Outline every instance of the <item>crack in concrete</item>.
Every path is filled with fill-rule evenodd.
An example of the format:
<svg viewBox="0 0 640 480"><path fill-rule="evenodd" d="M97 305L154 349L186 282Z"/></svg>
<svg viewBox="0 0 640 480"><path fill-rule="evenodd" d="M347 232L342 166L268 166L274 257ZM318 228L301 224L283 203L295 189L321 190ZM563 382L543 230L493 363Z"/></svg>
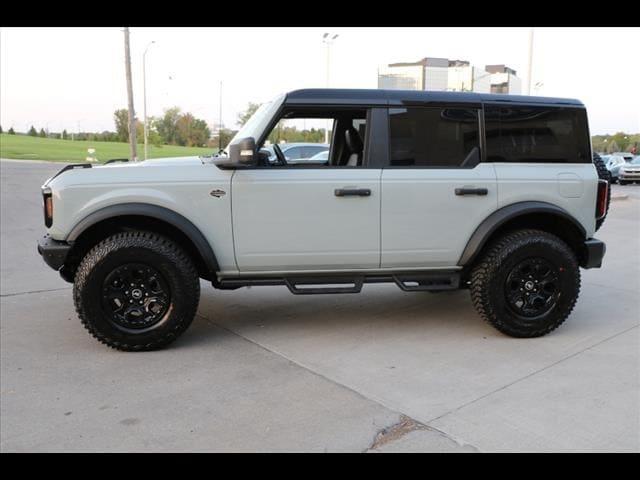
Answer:
<svg viewBox="0 0 640 480"><path fill-rule="evenodd" d="M31 294L40 293L53 292L57 291L70 290L73 288L71 287L67 287L65 288L47 289L30 291L5 294L0 295L0 298Z"/></svg>
<svg viewBox="0 0 640 480"><path fill-rule="evenodd" d="M372 442L362 453L376 449L381 446L397 440L403 437L407 434L413 431L419 430L435 432L452 442L459 447L467 447L475 451L479 451L475 446L461 442L442 431L434 427L421 423L375 399L370 398L358 391L348 386L338 382L288 357L282 353L271 349L253 340L227 328L215 322L204 315L196 312L196 316L201 318L211 325L248 342L268 352L278 356L286 360L292 364L309 372L314 375L349 391L360 397L376 404L400 416L400 420L394 424L384 427L377 432Z"/></svg>
<svg viewBox="0 0 640 480"><path fill-rule="evenodd" d="M400 421L390 426L385 427L376 433L373 441L368 448L363 451L363 454L370 450L375 450L388 443L396 441L413 431L420 430L427 430L428 428L424 425L401 413Z"/></svg>
<svg viewBox="0 0 640 480"><path fill-rule="evenodd" d="M399 440L408 434L415 431L426 431L436 433L459 447L466 447L476 452L480 451L472 445L460 442L444 432L431 426L419 422L406 415L401 414L398 422L390 426L384 428L378 431L371 445L361 453L365 453L380 449L380 447Z"/></svg>

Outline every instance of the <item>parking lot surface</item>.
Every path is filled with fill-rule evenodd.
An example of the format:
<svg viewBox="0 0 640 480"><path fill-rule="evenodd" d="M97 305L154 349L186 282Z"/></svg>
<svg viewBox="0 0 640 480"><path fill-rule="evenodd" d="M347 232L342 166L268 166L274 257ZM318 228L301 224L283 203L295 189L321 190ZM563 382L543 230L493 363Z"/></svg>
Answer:
<svg viewBox="0 0 640 480"><path fill-rule="evenodd" d="M190 329L167 350L145 353L120 353L97 342L82 328L73 308L70 285L44 264L34 248L44 229L39 185L63 165L42 162L2 161L1 166L0 309L0 451L374 451L640 451L640 185L616 186L609 216L597 236L608 244L603 269L582 270L582 289L576 308L565 324L551 334L537 339L515 339L503 335L481 321L473 309L467 291L439 293L406 293L391 285L366 285L360 295L292 296L285 287L260 287L219 292L203 281L199 314Z"/></svg>

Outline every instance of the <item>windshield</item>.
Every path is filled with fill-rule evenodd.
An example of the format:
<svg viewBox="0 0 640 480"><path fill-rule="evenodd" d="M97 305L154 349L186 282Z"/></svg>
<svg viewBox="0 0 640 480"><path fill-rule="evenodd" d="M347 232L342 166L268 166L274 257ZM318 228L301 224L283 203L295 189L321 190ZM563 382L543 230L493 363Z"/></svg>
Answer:
<svg viewBox="0 0 640 480"><path fill-rule="evenodd" d="M253 137L257 141L266 128L268 124L284 101L286 94L281 94L273 100L263 104L259 108L236 134L225 148L225 152L228 152L229 145L233 145L243 138Z"/></svg>

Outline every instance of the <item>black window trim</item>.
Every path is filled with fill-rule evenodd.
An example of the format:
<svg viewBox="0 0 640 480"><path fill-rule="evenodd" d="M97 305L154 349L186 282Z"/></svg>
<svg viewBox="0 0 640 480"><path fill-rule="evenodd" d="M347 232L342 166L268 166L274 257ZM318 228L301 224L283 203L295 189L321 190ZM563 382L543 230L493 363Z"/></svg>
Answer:
<svg viewBox="0 0 640 480"><path fill-rule="evenodd" d="M320 165L306 165L302 164L282 165L272 165L266 166L260 165L248 167L243 167L242 170L286 170L290 169L301 170L355 169L381 169L383 166L376 166L376 161L371 161L370 142L372 138L371 133L370 123L373 118L373 110L386 110L386 107L382 108L375 106L360 104L323 105L315 104L288 104L285 102L280 108L263 133L257 145L262 145L278 122L283 118L284 113L288 110L308 108L333 112L341 110L345 111L354 110L366 110L366 116L365 118L366 122L363 157L362 165L358 166ZM333 143L331 138L329 151L331 155Z"/></svg>
<svg viewBox="0 0 640 480"><path fill-rule="evenodd" d="M484 108L482 104L471 104L457 103L453 104L437 103L428 104L410 103L408 102L401 105L390 105L385 108L387 115L387 142L388 154L386 164L383 169L421 169L441 170L445 169L450 170L473 170L485 161L484 115ZM473 110L477 111L478 131L479 162L471 166L464 166L428 165L410 165L406 166L398 165L390 165L391 154L390 149L390 133L391 135L390 120L391 116L388 111L391 109L399 109L403 108L405 109L412 108L428 108L432 109L439 108L445 108Z"/></svg>

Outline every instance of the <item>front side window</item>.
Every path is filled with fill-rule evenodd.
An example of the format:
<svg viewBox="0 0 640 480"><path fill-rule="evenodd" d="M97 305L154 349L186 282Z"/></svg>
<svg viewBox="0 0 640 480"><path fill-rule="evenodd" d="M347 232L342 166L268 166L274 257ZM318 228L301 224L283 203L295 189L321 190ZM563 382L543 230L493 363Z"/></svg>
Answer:
<svg viewBox="0 0 640 480"><path fill-rule="evenodd" d="M588 133L586 113L584 109L560 107L520 106L486 106L485 111L485 121L487 161L494 162L580 163L590 162L590 144Z"/></svg>
<svg viewBox="0 0 640 480"><path fill-rule="evenodd" d="M311 167L363 167L365 162L365 143L368 111L364 109L312 107L286 107L279 120L269 133L262 147L268 155L268 161L262 166L298 168Z"/></svg>
<svg viewBox="0 0 640 480"><path fill-rule="evenodd" d="M390 167L432 167L449 168L472 167L479 162L479 132L478 113L476 109L456 108L410 107L389 109L390 151Z"/></svg>

